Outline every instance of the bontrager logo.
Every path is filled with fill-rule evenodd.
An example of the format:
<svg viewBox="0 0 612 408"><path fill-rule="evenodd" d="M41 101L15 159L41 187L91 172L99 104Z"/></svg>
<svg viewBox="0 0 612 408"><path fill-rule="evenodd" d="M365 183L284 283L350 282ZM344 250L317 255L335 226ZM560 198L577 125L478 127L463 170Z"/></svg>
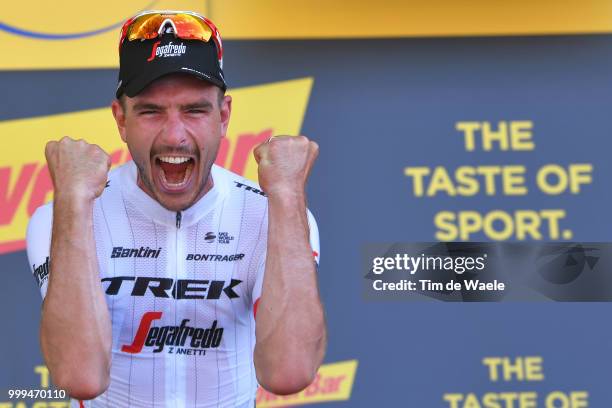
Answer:
<svg viewBox="0 0 612 408"><path fill-rule="evenodd" d="M199 261L222 262L229 262L238 261L244 258L245 254L242 253L238 254L227 255L209 254L188 254L185 260L192 261Z"/></svg>
<svg viewBox="0 0 612 408"><path fill-rule="evenodd" d="M148 289L153 296L160 298L189 299L199 299L218 300L223 293L230 299L239 298L239 295L233 290L243 281L235 279L231 279L226 285L226 281L220 280L205 280L181 279L175 280L171 278L145 277L122 276L101 279L102 282L110 282L105 292L108 295L117 295L122 286L124 281L133 282L131 296L144 296Z"/></svg>
<svg viewBox="0 0 612 408"><path fill-rule="evenodd" d="M158 41L153 44L152 51L150 56L146 61L149 62L153 60L157 57L161 58L172 57L180 56L186 54L186 47L183 43L179 44L174 44L171 42L165 45L160 47L159 45L162 41Z"/></svg>
<svg viewBox="0 0 612 408"><path fill-rule="evenodd" d="M160 254L162 248L154 249L147 247L133 248L113 247L111 258L157 258Z"/></svg>
<svg viewBox="0 0 612 408"><path fill-rule="evenodd" d="M204 355L207 348L216 348L220 345L222 338L224 329L217 326L217 320L213 321L212 325L207 328L199 328L188 326L189 319L183 319L179 326L173 326L151 327L154 320L161 319L163 312L148 312L143 315L132 344L128 345L123 345L121 349L123 352L135 354L140 353L143 347L155 347L152 352L159 353L168 345L167 353L172 354L199 355Z"/></svg>

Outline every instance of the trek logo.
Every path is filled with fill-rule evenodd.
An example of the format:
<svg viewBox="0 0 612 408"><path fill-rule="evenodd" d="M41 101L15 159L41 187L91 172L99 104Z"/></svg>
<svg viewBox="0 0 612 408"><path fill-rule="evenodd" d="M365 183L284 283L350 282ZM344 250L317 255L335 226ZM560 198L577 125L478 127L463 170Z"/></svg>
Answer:
<svg viewBox="0 0 612 408"><path fill-rule="evenodd" d="M238 261L244 258L245 254L241 253L241 254L224 255L210 254L188 254L186 258L187 261L199 261L222 262L229 262Z"/></svg>
<svg viewBox="0 0 612 408"><path fill-rule="evenodd" d="M151 56L147 60L147 62L151 62L153 60L157 57L161 58L172 57L180 56L186 53L186 47L183 43L179 44L174 44L170 42L166 45L160 47L159 45L162 41L158 41L153 44Z"/></svg>
<svg viewBox="0 0 612 408"><path fill-rule="evenodd" d="M247 191L251 191L254 193L259 194L263 196L266 196L266 194L262 191L258 189L242 183L235 181L233 182L235 183L237 188L243 188Z"/></svg>
<svg viewBox="0 0 612 408"><path fill-rule="evenodd" d="M213 348L217 348L221 344L224 329L217 326L217 320L215 320L209 328L199 328L188 326L189 319L183 319L179 326L173 326L151 327L154 320L161 319L163 312L148 312L143 315L132 344L122 346L121 350L126 353L136 354L141 352L144 347L156 347L152 353L159 353L168 345L168 354L205 355L206 349Z"/></svg>
<svg viewBox="0 0 612 408"><path fill-rule="evenodd" d="M218 300L223 293L227 298L232 299L241 297L233 290L243 281L232 278L228 284L222 280L205 280L181 279L175 280L171 278L144 277L124 276L118 276L110 278L104 278L100 281L110 283L105 292L108 295L117 295L122 286L124 281L133 281L131 296L144 296L148 289L151 294L158 298L191 299L199 299Z"/></svg>
<svg viewBox="0 0 612 408"><path fill-rule="evenodd" d="M154 249L147 247L133 248L113 247L111 258L158 258L162 248Z"/></svg>
<svg viewBox="0 0 612 408"><path fill-rule="evenodd" d="M47 255L45 262L39 266L37 268L35 264L31 265L33 266L33 273L39 287L40 288L44 282L48 279L49 269L49 258Z"/></svg>

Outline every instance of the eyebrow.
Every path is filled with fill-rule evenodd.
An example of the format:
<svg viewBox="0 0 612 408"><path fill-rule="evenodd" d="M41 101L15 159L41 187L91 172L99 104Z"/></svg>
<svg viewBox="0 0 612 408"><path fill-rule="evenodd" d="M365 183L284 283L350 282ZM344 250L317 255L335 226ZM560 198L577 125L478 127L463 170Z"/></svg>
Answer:
<svg viewBox="0 0 612 408"><path fill-rule="evenodd" d="M144 110L161 110L165 109L161 106L153 103L141 102L140 103L136 103L133 107L134 112L135 111Z"/></svg>
<svg viewBox="0 0 612 408"><path fill-rule="evenodd" d="M186 110L193 109L212 109L214 105L210 102L205 100L206 101L201 101L189 104L183 105L181 105L181 108Z"/></svg>
<svg viewBox="0 0 612 408"><path fill-rule="evenodd" d="M182 110L197 109L213 109L213 104L208 101L205 100L183 105L179 105ZM139 102L134 105L133 108L134 111L149 110L163 110L167 109L163 106L154 103L148 102Z"/></svg>

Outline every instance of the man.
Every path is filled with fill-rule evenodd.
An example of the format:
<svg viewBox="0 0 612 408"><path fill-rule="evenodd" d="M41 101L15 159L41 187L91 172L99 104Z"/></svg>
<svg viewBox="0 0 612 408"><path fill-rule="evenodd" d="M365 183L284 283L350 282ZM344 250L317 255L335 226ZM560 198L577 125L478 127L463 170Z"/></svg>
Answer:
<svg viewBox="0 0 612 408"><path fill-rule="evenodd" d="M219 33L209 20L189 12L146 12L127 21L121 34L119 86L111 108L122 140L126 143L134 160L108 173L111 159L98 146L66 138L48 143L45 152L55 189L54 202L37 209L30 222L27 234L29 265L48 263L48 268L32 268L44 298L40 334L42 352L56 387L67 390L74 406L147 407L160 406L253 407L257 382L274 393L296 393L311 383L324 355L326 339L324 317L317 286L318 232L314 219L306 208L304 186L319 148L305 137L275 137L255 149L260 186L213 164L222 138L226 134L231 112L231 97L225 95L226 84L222 71L222 48Z"/></svg>

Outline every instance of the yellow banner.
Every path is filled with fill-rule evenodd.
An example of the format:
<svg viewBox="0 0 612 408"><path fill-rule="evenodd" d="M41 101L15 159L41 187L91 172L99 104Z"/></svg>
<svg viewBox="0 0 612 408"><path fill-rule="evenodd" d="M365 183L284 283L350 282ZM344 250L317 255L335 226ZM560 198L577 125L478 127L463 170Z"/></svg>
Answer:
<svg viewBox="0 0 612 408"><path fill-rule="evenodd" d="M98 145L111 155L113 164L117 165L129 160L129 153L120 138L109 107L91 110L41 117L0 122L0 137L6 142L0 152L0 253L23 249L27 223L34 210L52 198L52 185L44 155L45 144L50 140L57 140L66 135L77 139L81 138ZM257 180L257 165L252 154L253 148L273 135L297 135L300 131L313 83L312 77L232 90L233 102L231 119L227 137L222 141L216 163L254 180Z"/></svg>
<svg viewBox="0 0 612 408"><path fill-rule="evenodd" d="M57 0L55 1L37 1L35 6L30 2L8 1L2 3L2 14L0 18L0 40L3 56L0 60L0 70L37 69L51 69L105 67L118 67L118 45L120 28L126 19L142 10L153 9L168 9L191 10L206 14L205 0L112 0L88 2L73 0Z"/></svg>
<svg viewBox="0 0 612 408"><path fill-rule="evenodd" d="M287 407L299 405L332 401L342 401L350 399L351 394L358 362L357 360L346 361L323 365L320 368L312 384L299 393L286 396L278 396L268 392L261 388L258 389L256 404L258 408L264 408Z"/></svg>
<svg viewBox="0 0 612 408"><path fill-rule="evenodd" d="M118 43L120 26L129 16L146 9L169 9L192 10L208 16L216 23L224 39L378 38L401 37L577 34L612 32L612 2L605 0L568 0L561 2L549 0L533 1L522 0L507 2L480 0L465 1L447 0L428 2L417 0L382 0L376 3L344 0L329 1L325 0L294 1L276 0L148 0L88 2L73 0L59 0L50 2L38 1L34 8L31 2L5 2L0 19L0 39L4 56L0 60L0 70L88 68L118 67Z"/></svg>
<svg viewBox="0 0 612 408"><path fill-rule="evenodd" d="M210 0L208 7L211 18L219 25L222 34L226 39L281 38L352 38L467 36L574 34L612 32L612 3L608 0L566 0L562 1L544 0L531 1L527 0L500 1L480 0L461 1L453 0L424 1L420 0L382 0L378 1L322 0L295 1L275 0L236 0L226 1Z"/></svg>

